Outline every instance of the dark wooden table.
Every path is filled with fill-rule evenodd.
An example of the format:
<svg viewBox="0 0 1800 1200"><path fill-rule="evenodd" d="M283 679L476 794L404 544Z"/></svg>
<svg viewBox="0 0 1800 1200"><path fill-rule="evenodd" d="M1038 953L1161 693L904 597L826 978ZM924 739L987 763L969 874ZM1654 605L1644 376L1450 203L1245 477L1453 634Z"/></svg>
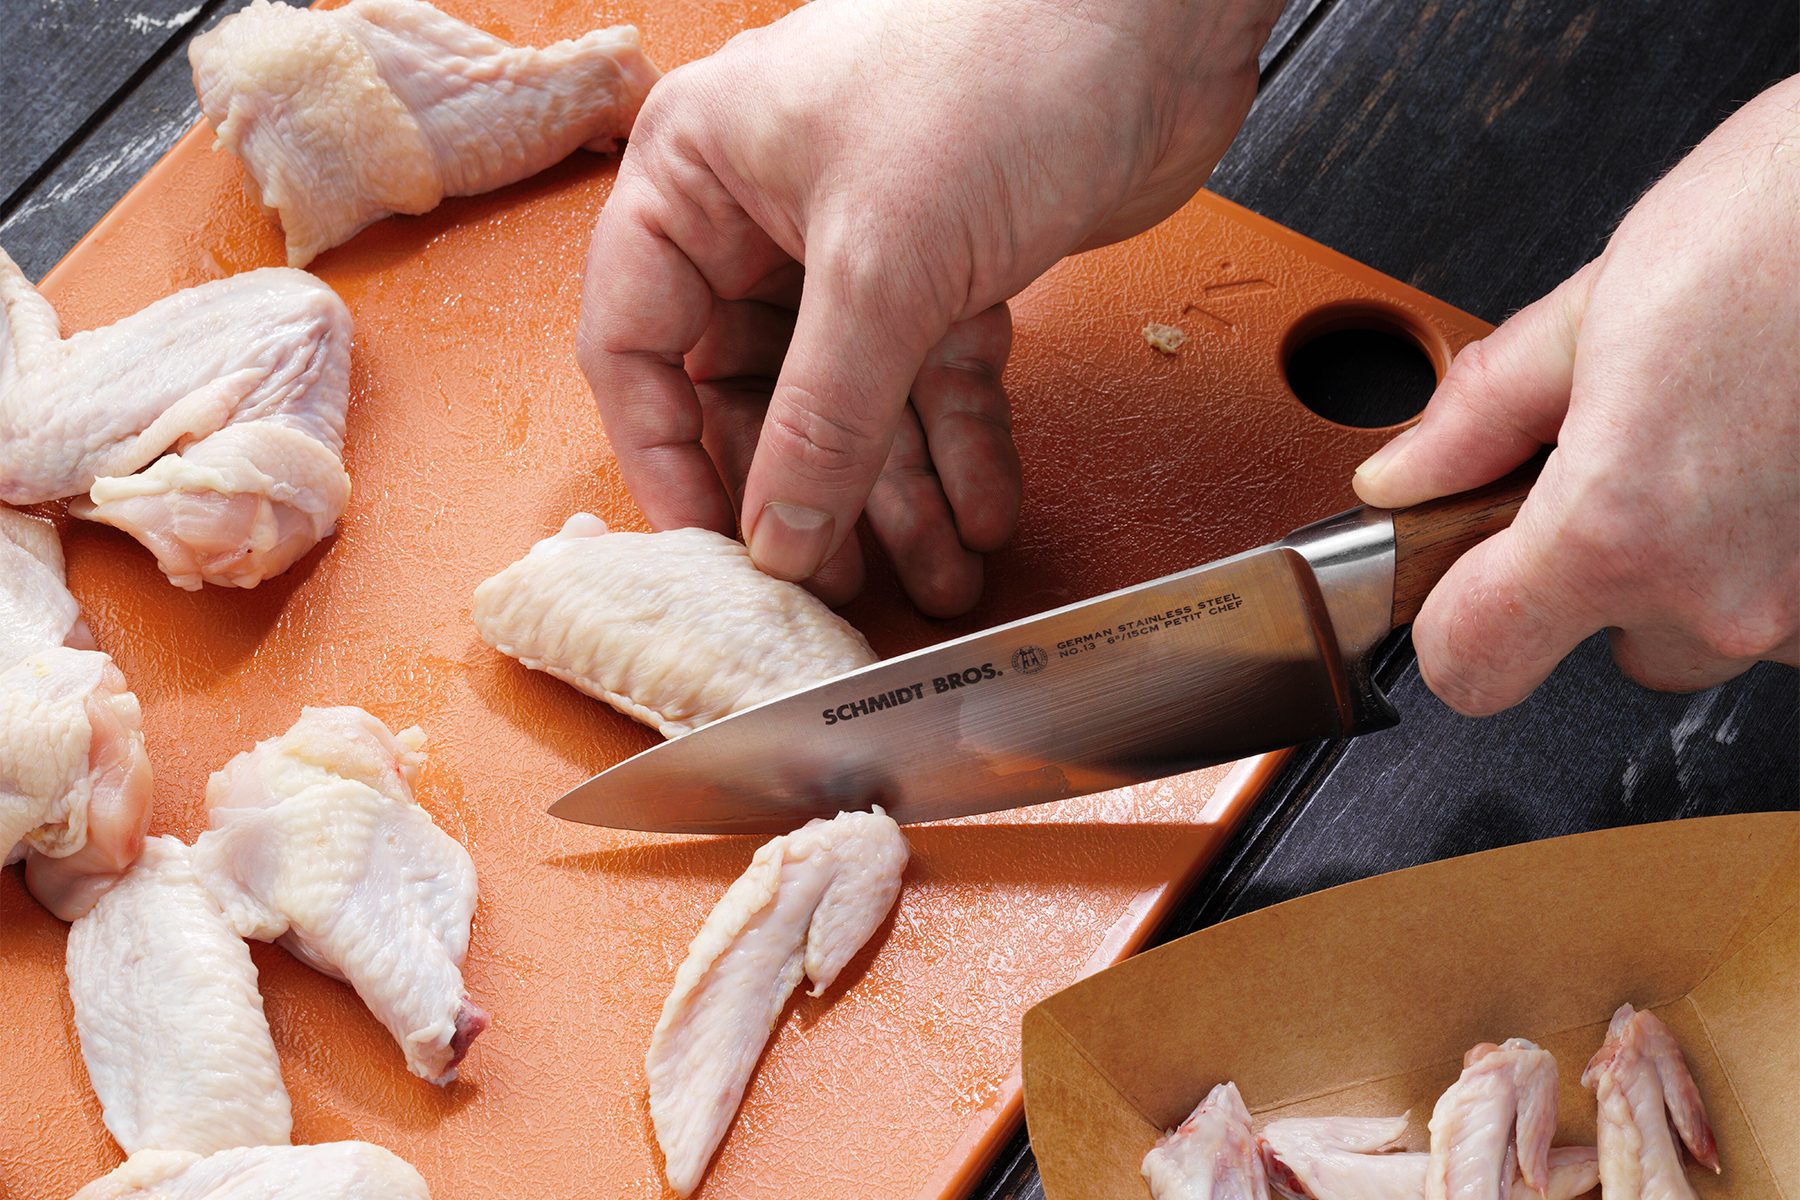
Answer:
<svg viewBox="0 0 1800 1200"><path fill-rule="evenodd" d="M1262 96L1210 186L1236 201L1492 321L1541 295L1595 254L1631 201L1730 111L1799 65L1800 21L1793 0L1702 0L1698 5L1604 0L1294 0L1265 53ZM1766 665L1717 690L1686 698L1648 693L1621 679L1599 637L1582 646L1528 702L1499 717L1468 721L1449 712L1425 690L1404 639L1386 648L1380 673L1404 719L1398 728L1353 742L1309 746L1171 920L1165 938L1332 884L1451 855L1601 827L1707 814L1800 807L1800 689L1794 671ZM198 115L186 72L185 43L242 3L237 0L0 0L0 241L34 278L46 272ZM1021 1133L975 1194L985 1200L1042 1196L1026 1139Z"/></svg>

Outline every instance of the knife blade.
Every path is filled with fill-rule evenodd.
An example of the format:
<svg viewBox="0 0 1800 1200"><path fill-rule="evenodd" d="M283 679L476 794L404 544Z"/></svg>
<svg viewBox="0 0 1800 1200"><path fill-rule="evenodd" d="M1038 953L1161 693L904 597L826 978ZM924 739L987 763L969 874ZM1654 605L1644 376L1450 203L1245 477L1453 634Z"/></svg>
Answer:
<svg viewBox="0 0 1800 1200"><path fill-rule="evenodd" d="M879 803L900 823L932 821L1063 799L1173 775L1318 738L1356 735L1395 724L1394 711L1367 674L1367 657L1463 550L1510 521L1530 480L1516 475L1480 491L1399 512L1357 508L1305 528L1277 543L880 662L749 708L627 759L569 791L548 810L563 819L617 828L672 833L779 833L813 818Z"/></svg>

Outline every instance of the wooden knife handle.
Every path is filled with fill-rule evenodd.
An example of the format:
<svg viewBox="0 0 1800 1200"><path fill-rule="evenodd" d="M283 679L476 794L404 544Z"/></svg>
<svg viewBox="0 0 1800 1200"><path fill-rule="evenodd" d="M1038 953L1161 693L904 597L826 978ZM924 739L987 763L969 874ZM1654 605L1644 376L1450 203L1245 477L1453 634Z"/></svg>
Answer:
<svg viewBox="0 0 1800 1200"><path fill-rule="evenodd" d="M1482 540L1510 526L1544 462L1542 454L1509 475L1484 487L1392 512L1395 535L1395 578L1392 622L1395 627L1414 621L1428 594L1456 560Z"/></svg>

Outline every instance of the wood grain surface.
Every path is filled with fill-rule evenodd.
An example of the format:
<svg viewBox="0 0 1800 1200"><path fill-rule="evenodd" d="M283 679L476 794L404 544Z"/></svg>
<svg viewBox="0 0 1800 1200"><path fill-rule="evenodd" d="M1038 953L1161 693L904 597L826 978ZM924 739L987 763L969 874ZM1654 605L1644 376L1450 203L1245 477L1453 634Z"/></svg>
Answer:
<svg viewBox="0 0 1800 1200"><path fill-rule="evenodd" d="M1542 462L1535 461L1494 483L1471 491L1395 511L1392 516L1395 546L1393 623L1396 627L1414 621L1429 593L1461 556L1485 539L1510 526L1538 474Z"/></svg>
<svg viewBox="0 0 1800 1200"><path fill-rule="evenodd" d="M1296 0L1264 55L1264 89L1247 125L1210 185L1231 198L1493 321L1529 302L1594 255L1631 200L1736 105L1795 68L1800 16L1788 0L1703 0L1699 5L1563 0L1398 0ZM1314 745L1294 758L1274 794L1166 924L1165 937L1335 883L1454 854L1587 829L1710 813L1800 806L1796 674L1770 666L1696 697L1652 695L1620 678L1600 637L1583 644L1525 705L1485 721L1457 717L1429 696L1402 636L1387 647L1380 672L1403 718L1400 727L1347 744ZM220 0L8 0L0 79L0 240L34 277L46 272L196 117L185 59L185 40L237 5ZM1022 1132L974 1194L989 1200L1041 1197ZM0 1163L29 1156L44 1128L21 1128L0 1141Z"/></svg>

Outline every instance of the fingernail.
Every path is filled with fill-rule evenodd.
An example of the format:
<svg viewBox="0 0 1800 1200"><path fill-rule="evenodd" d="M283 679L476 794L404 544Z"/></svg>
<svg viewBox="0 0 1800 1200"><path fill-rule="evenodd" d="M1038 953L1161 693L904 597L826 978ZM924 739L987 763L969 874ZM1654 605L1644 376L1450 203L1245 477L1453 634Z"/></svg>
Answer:
<svg viewBox="0 0 1800 1200"><path fill-rule="evenodd" d="M778 578L796 582L809 578L820 568L830 547L834 524L829 514L803 506L773 501L764 504L750 538L749 549L753 561L765 572Z"/></svg>
<svg viewBox="0 0 1800 1200"><path fill-rule="evenodd" d="M1416 432L1418 427L1414 426L1403 431L1357 467L1354 473L1356 478L1365 482L1372 482L1386 469L1391 465L1407 442Z"/></svg>

